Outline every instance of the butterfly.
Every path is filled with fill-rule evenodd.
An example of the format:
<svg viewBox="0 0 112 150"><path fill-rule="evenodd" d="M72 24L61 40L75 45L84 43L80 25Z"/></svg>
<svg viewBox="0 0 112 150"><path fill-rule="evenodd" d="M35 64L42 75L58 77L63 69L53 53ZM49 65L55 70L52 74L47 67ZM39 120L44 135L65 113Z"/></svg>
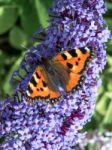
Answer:
<svg viewBox="0 0 112 150"><path fill-rule="evenodd" d="M63 51L62 53L58 53L56 56L47 58L42 57L42 58L35 70L28 84L26 94L32 101L38 99L36 100L41 100L45 102L49 102L52 104L56 103L60 99L64 92L65 93L70 93L73 89L77 89L78 86L84 78L83 79L84 75L85 67L87 66L87 62L90 60L92 51L90 48L86 47L81 47L83 48L75 48L71 50L67 51Z"/></svg>

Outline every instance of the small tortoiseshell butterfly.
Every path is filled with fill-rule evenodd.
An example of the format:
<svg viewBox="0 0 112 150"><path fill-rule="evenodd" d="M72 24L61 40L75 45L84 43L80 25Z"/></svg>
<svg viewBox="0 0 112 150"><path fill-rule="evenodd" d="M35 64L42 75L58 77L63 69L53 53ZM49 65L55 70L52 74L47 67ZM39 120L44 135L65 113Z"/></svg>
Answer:
<svg viewBox="0 0 112 150"><path fill-rule="evenodd" d="M61 93L65 92L66 93L70 92L79 85L80 82L83 76L83 73L87 64L88 59L91 57L91 51L89 48L85 47L86 48L78 48L68 51L64 51L61 53L60 53L53 57L49 58L42 58L42 60L39 64L37 68L35 70L28 84L27 91L27 95L30 99L31 100L44 100L45 102L49 102L53 103L57 102L59 98L64 94Z"/></svg>

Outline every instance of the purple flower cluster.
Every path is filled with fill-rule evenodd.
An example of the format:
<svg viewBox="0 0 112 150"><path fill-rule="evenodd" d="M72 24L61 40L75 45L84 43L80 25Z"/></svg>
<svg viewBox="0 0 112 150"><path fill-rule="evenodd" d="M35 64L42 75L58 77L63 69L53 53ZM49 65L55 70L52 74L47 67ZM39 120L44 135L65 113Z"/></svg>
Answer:
<svg viewBox="0 0 112 150"><path fill-rule="evenodd" d="M98 89L101 84L101 80L99 78L99 73L103 70L106 63L106 48L105 43L110 38L110 33L102 16L103 13L105 13L105 6L103 0L55 0L53 6L49 11L51 17L50 26L46 30L38 32L40 34L44 34L44 38L41 44L33 47L29 49L25 57L25 59L20 66L20 69L25 69L27 73L25 77L21 80L16 89L14 93L21 92L21 102L16 102L15 98L10 98L0 104L0 133L1 137L5 137L4 142L0 145L0 149L15 150L67 150L71 150L73 146L77 144L80 140L84 138L85 133L80 132L84 125L91 120L92 115L95 107L95 100L98 93ZM28 105L27 99L23 94L27 87L27 84L34 70L37 65L40 58L40 55L44 55L45 57L52 56L61 51L61 48L67 49L71 49L75 47L83 47L86 46L91 46L95 53L95 57L91 61L85 71L85 76L86 78L81 88L73 91L60 102L56 105L52 106L50 104L39 102L38 101L33 105ZM15 72L14 77L19 73Z"/></svg>

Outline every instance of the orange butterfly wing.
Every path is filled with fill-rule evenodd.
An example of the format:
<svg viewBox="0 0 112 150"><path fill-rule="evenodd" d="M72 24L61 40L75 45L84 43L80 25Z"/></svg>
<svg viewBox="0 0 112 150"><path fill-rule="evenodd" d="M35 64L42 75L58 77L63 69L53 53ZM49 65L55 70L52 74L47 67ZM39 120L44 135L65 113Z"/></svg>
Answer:
<svg viewBox="0 0 112 150"><path fill-rule="evenodd" d="M82 78L83 77L82 74L84 70L88 60L90 58L91 54L90 49L88 48L80 48L78 49L79 48L69 51L65 51L64 53L60 54L59 54L55 57L55 61L58 61L70 70L70 78L68 83L66 87L66 89L67 91L65 92L69 92L78 85Z"/></svg>
<svg viewBox="0 0 112 150"><path fill-rule="evenodd" d="M86 48L78 48L80 49L69 50L71 51L66 51L62 53L58 54L53 58L54 64L55 66L55 63L59 63L64 66L65 69L66 67L66 70L69 70L69 79L66 86L66 92L70 92L73 89L78 86L80 82L82 77L83 73L84 70L88 60L91 56L91 54L90 49ZM53 89L49 87L47 83L49 82L46 77L47 75L43 67L39 65L36 69L32 76L32 77L28 84L27 92L27 96L33 99L41 98L41 100L46 100L47 102L48 98L50 101L56 99L58 99L61 95L60 91L53 90Z"/></svg>
<svg viewBox="0 0 112 150"><path fill-rule="evenodd" d="M54 99L59 98L61 94L58 92L54 91L50 89L49 88L47 84L47 81L45 75L46 75L44 70L43 67L39 66L38 66L32 76L31 80L29 82L27 90L27 96L34 99L37 98L50 99Z"/></svg>

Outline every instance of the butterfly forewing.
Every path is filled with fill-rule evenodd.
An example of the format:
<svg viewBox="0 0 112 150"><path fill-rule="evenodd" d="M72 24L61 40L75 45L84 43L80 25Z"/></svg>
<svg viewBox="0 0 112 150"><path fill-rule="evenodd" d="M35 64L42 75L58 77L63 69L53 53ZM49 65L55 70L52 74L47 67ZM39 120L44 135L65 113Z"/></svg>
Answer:
<svg viewBox="0 0 112 150"><path fill-rule="evenodd" d="M70 76L68 84L66 86L66 92L69 92L76 87L77 87L77 86L82 79L82 75L87 63L88 59L89 57L90 59L91 54L90 49L86 48L76 48L76 49L68 51L63 52L65 53L59 54L55 57L55 61L59 61L62 64L67 68L70 70L69 73L69 75L70 73L69 78Z"/></svg>
<svg viewBox="0 0 112 150"><path fill-rule="evenodd" d="M58 54L55 58L56 61L58 61L69 69L73 72L77 74L81 73L85 68L86 64L86 63L91 54L89 49L87 47L87 51L86 49L82 49L82 48L80 49L75 49L70 51L66 51L66 52L62 54Z"/></svg>

